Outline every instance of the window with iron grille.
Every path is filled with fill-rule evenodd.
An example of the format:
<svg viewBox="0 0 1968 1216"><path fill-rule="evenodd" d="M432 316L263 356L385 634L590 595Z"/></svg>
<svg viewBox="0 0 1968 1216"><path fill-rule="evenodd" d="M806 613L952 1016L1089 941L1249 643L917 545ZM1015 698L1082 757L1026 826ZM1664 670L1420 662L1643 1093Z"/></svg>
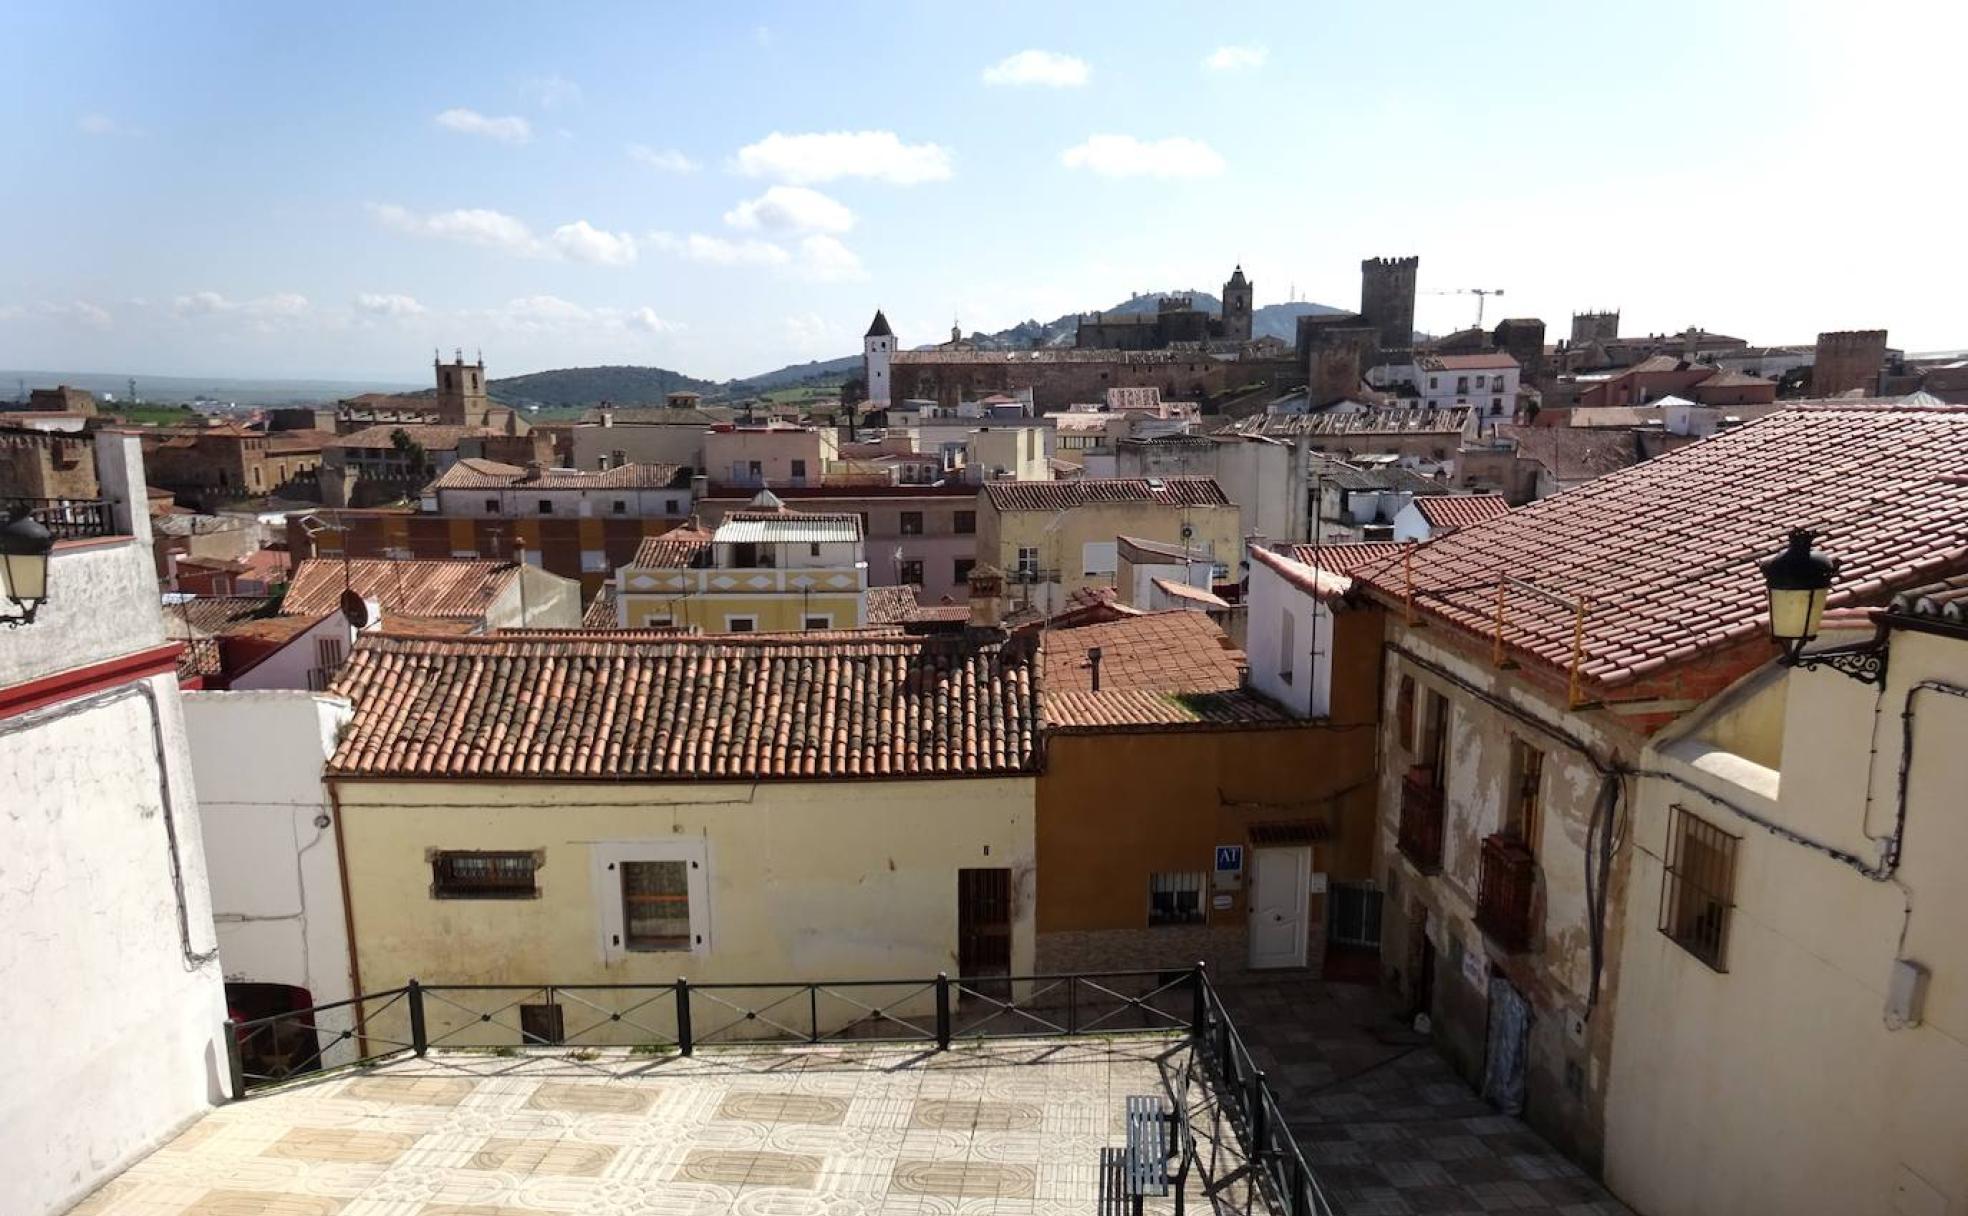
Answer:
<svg viewBox="0 0 1968 1216"><path fill-rule="evenodd" d="M1726 972L1725 959L1732 902L1736 846L1740 840L1676 805L1670 825L1659 929L1712 969Z"/></svg>
<svg viewBox="0 0 1968 1216"><path fill-rule="evenodd" d="M439 851L430 856L433 869L432 895L437 898L532 898L538 894L536 875L541 855L533 852Z"/></svg>
<svg viewBox="0 0 1968 1216"><path fill-rule="evenodd" d="M1150 874L1148 922L1150 926L1201 924L1204 920L1203 896L1206 876L1200 872L1160 872Z"/></svg>

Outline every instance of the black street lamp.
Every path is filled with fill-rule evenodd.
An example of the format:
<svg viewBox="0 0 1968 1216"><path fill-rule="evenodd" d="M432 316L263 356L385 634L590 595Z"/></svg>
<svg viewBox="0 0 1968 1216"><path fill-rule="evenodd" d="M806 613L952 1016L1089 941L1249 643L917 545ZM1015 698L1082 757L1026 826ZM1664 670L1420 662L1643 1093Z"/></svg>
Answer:
<svg viewBox="0 0 1968 1216"><path fill-rule="evenodd" d="M0 590L20 612L15 615L0 616L0 621L11 627L32 623L40 605L46 600L49 558L54 542L53 534L24 508L18 508L0 530Z"/></svg>
<svg viewBox="0 0 1968 1216"><path fill-rule="evenodd" d="M1818 636L1828 595L1838 570L1837 561L1812 549L1816 534L1801 529L1790 532L1785 550L1760 564L1768 595L1769 631L1782 650L1777 662L1785 666L1809 669L1827 666L1864 683L1879 684L1884 682L1887 652L1884 629L1872 641L1804 653L1804 647Z"/></svg>

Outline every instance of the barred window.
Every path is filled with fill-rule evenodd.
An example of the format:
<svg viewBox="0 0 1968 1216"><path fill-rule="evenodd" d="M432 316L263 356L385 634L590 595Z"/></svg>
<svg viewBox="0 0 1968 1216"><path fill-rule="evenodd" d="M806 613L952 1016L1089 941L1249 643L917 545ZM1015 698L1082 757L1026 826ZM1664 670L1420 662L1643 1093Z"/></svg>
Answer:
<svg viewBox="0 0 1968 1216"><path fill-rule="evenodd" d="M444 851L432 856L433 878L432 895L438 898L529 898L537 895L536 873L539 863L539 854L529 852Z"/></svg>
<svg viewBox="0 0 1968 1216"><path fill-rule="evenodd" d="M1659 929L1711 968L1724 972L1730 913L1732 909L1736 846L1740 840L1676 805L1670 825Z"/></svg>
<svg viewBox="0 0 1968 1216"><path fill-rule="evenodd" d="M1150 874L1148 924L1152 926L1199 924L1204 922L1203 897L1206 876L1201 872L1164 872Z"/></svg>

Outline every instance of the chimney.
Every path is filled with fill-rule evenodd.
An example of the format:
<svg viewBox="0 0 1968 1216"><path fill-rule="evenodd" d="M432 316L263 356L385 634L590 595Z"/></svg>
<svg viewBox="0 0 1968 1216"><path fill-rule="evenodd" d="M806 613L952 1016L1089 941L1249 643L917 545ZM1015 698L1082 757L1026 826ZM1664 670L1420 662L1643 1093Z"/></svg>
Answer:
<svg viewBox="0 0 1968 1216"><path fill-rule="evenodd" d="M1002 596L1004 588L1003 573L987 564L978 564L971 569L967 580L968 586L971 624L976 627L997 628L1002 624Z"/></svg>
<svg viewBox="0 0 1968 1216"><path fill-rule="evenodd" d="M1086 653L1091 680L1091 691L1097 693L1101 690L1100 679L1100 668L1103 655L1102 648L1098 646L1088 648Z"/></svg>
<svg viewBox="0 0 1968 1216"><path fill-rule="evenodd" d="M542 463L537 460L529 460L525 467L526 471L522 480L526 482L536 482L541 479L543 471Z"/></svg>
<svg viewBox="0 0 1968 1216"><path fill-rule="evenodd" d="M627 462L625 450L616 449L611 452L611 468L620 468L625 466Z"/></svg>

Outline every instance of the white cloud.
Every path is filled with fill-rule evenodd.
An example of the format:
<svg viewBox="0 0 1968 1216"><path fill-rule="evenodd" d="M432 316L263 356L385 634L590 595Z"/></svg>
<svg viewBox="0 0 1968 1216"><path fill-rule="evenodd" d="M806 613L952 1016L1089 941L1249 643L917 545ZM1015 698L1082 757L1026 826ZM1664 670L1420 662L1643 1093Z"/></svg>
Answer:
<svg viewBox="0 0 1968 1216"><path fill-rule="evenodd" d="M1252 70L1262 67L1268 58L1268 48L1260 45L1221 45L1203 60L1203 67L1213 71L1229 71Z"/></svg>
<svg viewBox="0 0 1968 1216"><path fill-rule="evenodd" d="M1184 137L1175 137L1146 141L1123 135L1094 135L1085 142L1063 152L1061 159L1065 167L1087 169L1102 176L1119 177L1145 176L1171 178L1189 178L1211 176L1223 171L1225 163L1222 157L1202 141Z"/></svg>
<svg viewBox="0 0 1968 1216"><path fill-rule="evenodd" d="M565 256L574 260L598 265L623 266L633 264L637 256L636 240L629 233L611 233L594 227L583 219L556 228L552 235L552 244Z"/></svg>
<svg viewBox="0 0 1968 1216"><path fill-rule="evenodd" d="M439 113L434 120L437 125L451 131L484 137L511 144L524 144L532 138L531 124L521 116L490 117L468 108L452 108Z"/></svg>
<svg viewBox="0 0 1968 1216"><path fill-rule="evenodd" d="M420 215L394 204L369 204L369 210L383 226L405 233L501 249L524 255L534 255L543 252L543 246L524 222L499 212L487 209L463 209Z"/></svg>
<svg viewBox="0 0 1968 1216"><path fill-rule="evenodd" d="M642 144L630 144L627 149L629 157L642 165L664 172L682 174L695 172L699 166L681 151L670 149L658 149Z"/></svg>
<svg viewBox="0 0 1968 1216"><path fill-rule="evenodd" d="M983 82L991 85L1038 86L1057 88L1079 87L1088 83L1090 68L1085 61L1069 55L1036 49L1028 49L1012 55L986 69L982 75Z"/></svg>
<svg viewBox="0 0 1968 1216"><path fill-rule="evenodd" d="M791 134L776 132L739 150L735 159L738 170L747 176L776 178L797 184L824 182L849 177L867 178L902 185L949 179L953 174L950 151L934 143L906 144L890 130Z"/></svg>
<svg viewBox="0 0 1968 1216"><path fill-rule="evenodd" d="M197 319L220 317L237 317L250 323L251 327L262 332L272 331L284 324L296 321L310 313L311 306L307 297L298 293L283 292L246 300L233 300L215 291L204 290L175 297L172 306L173 313L182 318Z"/></svg>
<svg viewBox="0 0 1968 1216"><path fill-rule="evenodd" d="M862 279L867 276L859 257L832 235L817 234L804 237L800 243L800 269L807 276L820 281L845 281Z"/></svg>
<svg viewBox="0 0 1968 1216"><path fill-rule="evenodd" d="M521 83L521 91L539 108L550 111L563 107L578 105L582 99L582 89L578 84L555 73L549 73L528 78Z"/></svg>
<svg viewBox="0 0 1968 1216"><path fill-rule="evenodd" d="M110 329L113 323L113 315L105 309L91 302L78 299L67 302L45 302L40 305L40 311L47 315L74 321L86 327L99 330ZM11 315L20 317L21 311L16 309Z"/></svg>
<svg viewBox="0 0 1968 1216"><path fill-rule="evenodd" d="M788 342L797 350L805 352L829 348L836 340L834 327L830 325L816 311L787 316L783 322ZM839 340L845 342L844 335Z"/></svg>
<svg viewBox="0 0 1968 1216"><path fill-rule="evenodd" d="M84 134L100 137L135 134L134 130L124 126L111 116L98 112L83 115L77 121L76 128Z"/></svg>
<svg viewBox="0 0 1968 1216"><path fill-rule="evenodd" d="M671 333L681 328L680 324L664 319L648 306L628 310L609 307L587 307L548 293L515 298L498 308L463 314L466 321L482 321L508 332L530 334L569 334L578 336L643 334L652 336Z"/></svg>
<svg viewBox="0 0 1968 1216"><path fill-rule="evenodd" d="M811 232L844 233L853 227L856 218L851 210L831 197L806 187L776 185L769 188L758 198L741 202L723 217L727 225L746 230L764 229L783 232Z"/></svg>
<svg viewBox="0 0 1968 1216"><path fill-rule="evenodd" d="M629 327L639 329L652 334L659 334L671 332L682 327L678 323L666 320L655 313L652 308L645 306L629 312L625 319Z"/></svg>
<svg viewBox="0 0 1968 1216"><path fill-rule="evenodd" d="M356 295L353 306L360 312L377 317L401 319L424 315L429 310L412 296L396 293L365 293Z"/></svg>
<svg viewBox="0 0 1968 1216"><path fill-rule="evenodd" d="M779 245L755 239L735 240L695 233L680 237L671 233L659 231L650 233L646 239L650 247L692 261L715 265L784 265L791 261L791 255Z"/></svg>

